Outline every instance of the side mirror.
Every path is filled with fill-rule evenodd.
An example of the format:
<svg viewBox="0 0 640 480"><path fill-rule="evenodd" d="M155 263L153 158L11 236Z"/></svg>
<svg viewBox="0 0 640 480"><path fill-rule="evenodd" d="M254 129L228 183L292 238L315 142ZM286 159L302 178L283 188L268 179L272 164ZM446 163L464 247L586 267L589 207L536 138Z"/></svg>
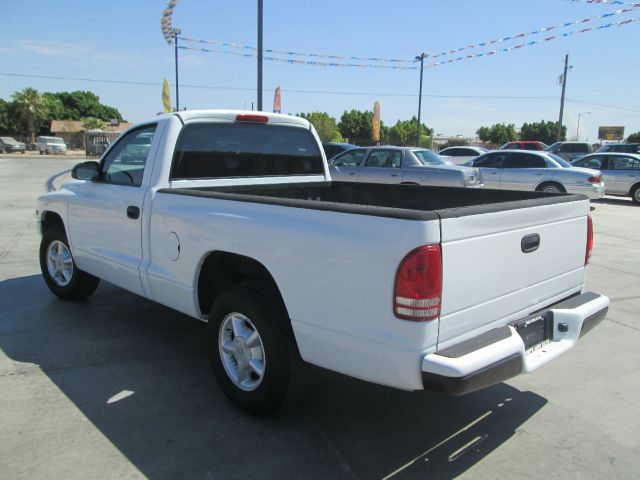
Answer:
<svg viewBox="0 0 640 480"><path fill-rule="evenodd" d="M100 177L100 163L93 161L88 161L75 165L73 168L71 174L74 179L83 180L93 181L97 181Z"/></svg>

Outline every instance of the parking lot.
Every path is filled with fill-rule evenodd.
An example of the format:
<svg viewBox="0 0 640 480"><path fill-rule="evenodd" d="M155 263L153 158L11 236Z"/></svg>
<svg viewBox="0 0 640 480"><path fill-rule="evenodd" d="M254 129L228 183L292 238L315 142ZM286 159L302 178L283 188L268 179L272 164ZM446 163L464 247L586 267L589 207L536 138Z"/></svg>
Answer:
<svg viewBox="0 0 640 480"><path fill-rule="evenodd" d="M1 155L0 160L0 460L0 479L41 478L87 479L120 478L303 478L307 479L430 478L637 478L640 470L640 326L636 320L640 305L640 208L627 199L610 197L594 203L595 248L588 274L588 289L610 296L611 307L607 318L569 353L538 372L460 398L425 392L401 392L314 368L312 389L303 405L277 418L257 419L240 412L227 401L210 372L204 341L205 324L103 282L94 296L78 304L59 301L47 289L40 276L37 256L39 241L35 223L35 199L40 194L59 187L79 158Z"/></svg>

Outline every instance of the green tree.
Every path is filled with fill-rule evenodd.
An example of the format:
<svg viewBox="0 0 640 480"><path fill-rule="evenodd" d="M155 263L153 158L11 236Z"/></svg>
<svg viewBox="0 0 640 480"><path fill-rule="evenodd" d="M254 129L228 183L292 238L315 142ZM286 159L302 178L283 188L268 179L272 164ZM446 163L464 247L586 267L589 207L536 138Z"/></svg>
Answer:
<svg viewBox="0 0 640 480"><path fill-rule="evenodd" d="M373 113L372 111L361 111L353 109L349 112L345 111L341 117L338 127L340 133L342 137L353 143L358 142L366 143L372 140L373 129L372 125Z"/></svg>
<svg viewBox="0 0 640 480"><path fill-rule="evenodd" d="M398 145L411 146L415 145L417 134L417 119L414 115L410 120L398 120L395 125L389 128L388 141L389 143ZM431 148L432 142L433 129L430 128L423 123L421 125L419 146L426 148Z"/></svg>
<svg viewBox="0 0 640 480"><path fill-rule="evenodd" d="M32 88L28 87L19 92L14 93L12 96L14 103L16 113L23 122L29 137L30 143L35 143L36 122L42 121L45 117L47 112L45 101L38 91Z"/></svg>
<svg viewBox="0 0 640 480"><path fill-rule="evenodd" d="M635 132L637 133L632 134L627 137L626 142L631 143L640 143L640 132Z"/></svg>
<svg viewBox="0 0 640 480"><path fill-rule="evenodd" d="M303 118L312 123L318 134L318 135L323 142L328 142L330 141L339 142L343 140L338 128L336 120L324 112L312 112L310 113L300 113L296 115Z"/></svg>
<svg viewBox="0 0 640 480"><path fill-rule="evenodd" d="M0 133L16 133L15 128L15 124L13 121L13 117L11 114L11 104L0 98Z"/></svg>
<svg viewBox="0 0 640 480"><path fill-rule="evenodd" d="M549 145L556 141L558 122L546 121L539 121L541 122L525 123L521 126L520 137L521 140L526 140L539 141ZM566 140L566 133L567 129L564 125L562 128L561 140Z"/></svg>
<svg viewBox="0 0 640 480"><path fill-rule="evenodd" d="M105 128L105 122L97 118L91 117L89 117L84 119L83 124L83 128L86 130L101 130Z"/></svg>
<svg viewBox="0 0 640 480"><path fill-rule="evenodd" d="M64 119L79 120L89 117L97 118L104 121L115 119L122 121L123 119L119 111L115 108L101 103L99 97L93 93L88 91L76 91L74 92L60 92L49 94L51 97L56 98L60 101L64 109Z"/></svg>
<svg viewBox="0 0 640 480"><path fill-rule="evenodd" d="M489 142L495 144L503 144L517 139L517 135L514 124L495 124L490 127L480 127L476 132L481 140L484 142Z"/></svg>

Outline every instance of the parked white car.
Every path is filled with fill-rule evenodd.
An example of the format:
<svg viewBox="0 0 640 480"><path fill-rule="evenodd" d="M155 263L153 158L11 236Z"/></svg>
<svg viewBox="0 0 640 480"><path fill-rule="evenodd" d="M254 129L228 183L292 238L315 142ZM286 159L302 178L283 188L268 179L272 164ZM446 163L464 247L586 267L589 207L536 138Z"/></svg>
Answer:
<svg viewBox="0 0 640 480"><path fill-rule="evenodd" d="M591 199L601 198L604 194L605 188L600 171L590 169L573 167L562 158L542 151L506 150L499 150L482 155L466 164L477 167L482 172L485 188L509 190L539 191L553 193L574 193L587 195Z"/></svg>
<svg viewBox="0 0 640 480"><path fill-rule="evenodd" d="M572 164L576 167L582 167L600 171L605 183L605 193L609 195L630 197L636 203L640 204L640 155L627 153L619 153L609 152L607 153L596 153L585 156L573 161Z"/></svg>
<svg viewBox="0 0 640 480"><path fill-rule="evenodd" d="M481 147L461 146L449 147L439 151L438 154L442 157L454 164L458 165L462 165L471 160L489 151L490 150Z"/></svg>
<svg viewBox="0 0 640 480"><path fill-rule="evenodd" d="M39 136L36 141L38 150L41 155L53 153L54 154L64 154L67 150L67 146L62 138L58 137Z"/></svg>
<svg viewBox="0 0 640 480"><path fill-rule="evenodd" d="M333 180L340 181L370 183L463 187L482 188L482 178L478 169L455 165L447 161L431 150L414 147L378 146L376 147L359 147L348 150L332 158L330 164L330 171Z"/></svg>

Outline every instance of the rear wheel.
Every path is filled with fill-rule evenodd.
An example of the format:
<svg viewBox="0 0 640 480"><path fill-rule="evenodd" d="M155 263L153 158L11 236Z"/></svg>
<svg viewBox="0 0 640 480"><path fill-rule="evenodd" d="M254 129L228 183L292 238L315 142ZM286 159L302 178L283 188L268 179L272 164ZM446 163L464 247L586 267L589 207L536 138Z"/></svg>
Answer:
<svg viewBox="0 0 640 480"><path fill-rule="evenodd" d="M210 361L216 378L227 397L238 407L254 415L268 415L292 406L303 396L308 381L309 367L300 358L287 315L257 292L247 286L234 286L223 292L213 305L209 318L207 334Z"/></svg>
<svg viewBox="0 0 640 480"><path fill-rule="evenodd" d="M632 190L631 193L631 197L634 202L638 204L640 204L640 185L636 185Z"/></svg>
<svg viewBox="0 0 640 480"><path fill-rule="evenodd" d="M77 268L70 250L66 236L62 227L57 225L47 228L43 235L40 247L40 264L43 277L49 289L58 297L68 300L81 300L94 293L99 284L99 279Z"/></svg>
<svg viewBox="0 0 640 480"><path fill-rule="evenodd" d="M537 188L536 191L548 193L566 193L566 191L562 185L555 183L544 183Z"/></svg>

